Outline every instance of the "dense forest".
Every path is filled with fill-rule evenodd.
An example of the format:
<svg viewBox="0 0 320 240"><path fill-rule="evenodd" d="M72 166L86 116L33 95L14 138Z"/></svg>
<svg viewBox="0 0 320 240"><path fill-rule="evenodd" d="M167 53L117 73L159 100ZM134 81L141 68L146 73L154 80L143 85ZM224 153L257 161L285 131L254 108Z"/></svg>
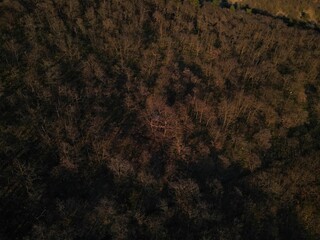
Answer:
<svg viewBox="0 0 320 240"><path fill-rule="evenodd" d="M71 239L176 239L226 240L243 239L320 240L320 36L318 31L290 26L278 19L229 8L220 8L216 1L208 2L169 0L32 0L0 1L0 239L50 240ZM285 9L295 6L290 1Z"/></svg>

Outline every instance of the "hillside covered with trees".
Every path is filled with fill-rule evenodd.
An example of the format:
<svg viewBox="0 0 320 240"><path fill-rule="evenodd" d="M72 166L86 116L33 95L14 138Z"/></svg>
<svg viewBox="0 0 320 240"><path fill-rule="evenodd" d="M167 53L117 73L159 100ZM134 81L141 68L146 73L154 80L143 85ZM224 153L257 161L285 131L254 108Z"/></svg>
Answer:
<svg viewBox="0 0 320 240"><path fill-rule="evenodd" d="M320 238L320 37L317 31L287 26L283 21L264 16L222 8L210 2L167 0L85 0L64 0L10 1L0 1L0 239L53 239L200 239L225 240L242 239L315 240Z"/></svg>

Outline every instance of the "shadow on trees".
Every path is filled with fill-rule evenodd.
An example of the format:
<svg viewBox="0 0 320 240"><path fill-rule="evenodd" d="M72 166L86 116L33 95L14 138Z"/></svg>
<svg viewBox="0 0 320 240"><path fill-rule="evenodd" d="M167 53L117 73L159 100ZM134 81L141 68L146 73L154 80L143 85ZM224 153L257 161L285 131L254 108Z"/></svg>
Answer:
<svg viewBox="0 0 320 240"><path fill-rule="evenodd" d="M305 30L311 29L320 32L320 27L318 24L310 22L303 21L295 19L292 19L285 16L278 16L271 13L265 10L254 8L250 8L250 6L248 5L240 5L237 3L234 4L230 3L226 0L222 0L220 4L220 7L229 9L233 6L236 9L244 10L251 9L251 12L254 14L265 16L283 21L287 26L291 27L295 27L301 29L307 29Z"/></svg>

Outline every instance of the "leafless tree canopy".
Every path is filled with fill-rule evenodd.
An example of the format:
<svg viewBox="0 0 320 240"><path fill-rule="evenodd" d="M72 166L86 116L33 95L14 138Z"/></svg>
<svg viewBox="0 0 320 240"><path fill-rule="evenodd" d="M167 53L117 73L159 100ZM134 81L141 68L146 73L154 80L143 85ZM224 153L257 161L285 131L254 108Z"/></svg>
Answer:
<svg viewBox="0 0 320 240"><path fill-rule="evenodd" d="M239 5L227 5L225 1L169 0L56 0L2 0L0 6L0 239L140 239L247 239L283 240L292 239L320 239L320 36L318 31L276 18L270 4L287 12L289 17L296 1L258 1L246 1L251 7L266 10L271 14L261 14ZM301 4L307 26L313 17L305 4ZM307 1L312 8L318 1Z"/></svg>

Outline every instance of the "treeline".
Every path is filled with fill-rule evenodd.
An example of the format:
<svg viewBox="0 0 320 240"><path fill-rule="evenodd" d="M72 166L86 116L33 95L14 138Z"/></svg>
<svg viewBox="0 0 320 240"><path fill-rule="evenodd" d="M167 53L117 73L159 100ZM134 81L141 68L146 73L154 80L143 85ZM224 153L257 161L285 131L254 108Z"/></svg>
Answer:
<svg viewBox="0 0 320 240"><path fill-rule="evenodd" d="M0 239L320 239L320 164L319 160L320 138L320 61L319 32L289 28L282 22L267 17L219 8L216 4L206 2L201 5L194 1L136 0L84 1L43 0L39 1L3 1L0 6L0 70L0 157Z"/></svg>
<svg viewBox="0 0 320 240"><path fill-rule="evenodd" d="M277 0L273 1L267 0L230 0L229 2L234 4L238 4L239 6L244 5L248 5L253 8L264 10L271 13L275 15L288 17L293 20L298 20L306 22L310 22L315 23L319 25L320 21L320 2L317 0L302 0L304 1L298 0Z"/></svg>

